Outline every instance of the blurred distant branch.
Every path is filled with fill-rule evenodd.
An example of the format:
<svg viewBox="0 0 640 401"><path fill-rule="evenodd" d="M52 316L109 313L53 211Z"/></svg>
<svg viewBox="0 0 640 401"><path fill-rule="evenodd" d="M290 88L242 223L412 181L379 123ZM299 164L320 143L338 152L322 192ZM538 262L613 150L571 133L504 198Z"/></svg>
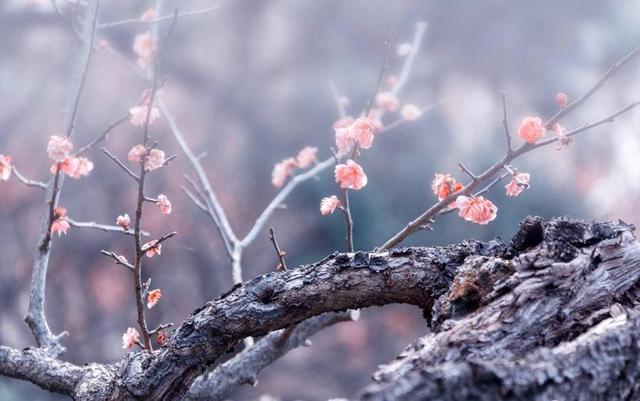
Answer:
<svg viewBox="0 0 640 401"><path fill-rule="evenodd" d="M501 95L502 100L503 112L503 118L502 123L504 128L506 140L507 150L508 155L513 152L512 142L512 138L509 127L507 98L506 97L506 93L504 90Z"/></svg>
<svg viewBox="0 0 640 401"><path fill-rule="evenodd" d="M489 182L506 166L516 158L533 150L559 141L563 138L559 134L558 136L530 144L526 142L516 149L506 154L480 175L473 175L472 180L459 191L453 193L432 206L415 219L411 221L400 231L384 243L379 249L385 250L395 247L410 235L421 230L424 226L429 224L437 215L442 214L457 197L472 194L481 186ZM551 129L560 119L579 106L599 89L603 87L606 81L621 67L640 54L640 46L617 62L583 95L575 101L552 116L543 126L547 129ZM615 112L583 126L567 132L562 136L567 137L573 136L606 123L612 122L620 115L640 105L640 101L636 101ZM508 123L506 119L506 107L503 108L505 130Z"/></svg>
<svg viewBox="0 0 640 401"><path fill-rule="evenodd" d="M39 347L45 348L51 356L56 356L64 352L64 348L60 341L66 334L53 335L46 321L44 307L45 285L51 247L51 228L56 216L55 209L57 205L63 181L59 162L54 177L47 186L43 213L40 230L40 239L34 257L28 311L24 319L30 328ZM82 43L74 69L71 89L68 97L64 120L65 136L70 137L73 133L81 98L86 80L94 48L94 44L100 9L100 0L90 0L84 14L82 38Z"/></svg>
<svg viewBox="0 0 640 401"><path fill-rule="evenodd" d="M257 384L257 376L259 372L295 348L307 345L310 337L320 330L337 323L358 320L359 311L349 311L347 312L329 313L314 317L299 324L290 331L283 329L272 332L261 339L252 347L243 351L211 371L197 378L191 386L184 400L202 400L214 401L223 399L230 391L244 384Z"/></svg>
<svg viewBox="0 0 640 401"><path fill-rule="evenodd" d="M407 82L414 64L415 58L421 46L425 32L428 26L426 22L417 22L415 28L415 33L411 44L411 48L403 66L397 82L391 90L392 93L397 96L402 89L403 89Z"/></svg>
<svg viewBox="0 0 640 401"><path fill-rule="evenodd" d="M175 17L173 14L161 16L156 18L148 19L133 18L110 22L103 23L98 26L98 29L102 29L120 26L124 25L147 24L151 23L166 22L171 20ZM198 10L189 11L183 12L178 14L177 18L205 15L219 8L219 4L211 7Z"/></svg>

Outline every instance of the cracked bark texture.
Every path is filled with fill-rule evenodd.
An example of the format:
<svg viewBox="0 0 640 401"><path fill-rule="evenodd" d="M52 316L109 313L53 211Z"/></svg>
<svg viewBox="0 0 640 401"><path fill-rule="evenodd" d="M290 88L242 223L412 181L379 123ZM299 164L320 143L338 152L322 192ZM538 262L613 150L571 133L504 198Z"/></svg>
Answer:
<svg viewBox="0 0 640 401"><path fill-rule="evenodd" d="M179 326L167 344L152 355L133 351L117 364L73 367L71 377L44 387L83 400L181 400L196 379L209 370L198 382L226 379L222 376L210 376L219 359L245 337L266 335L270 332L292 326L323 313L393 303L410 303L422 308L432 332L408 347L397 359L374 374L375 383L357 395L360 400L497 400L501 399L568 400L637 399L640 380L640 309L639 305L640 251L631 227L623 223L597 223L562 218L545 221L540 218L526 218L510 243L469 241L445 247L408 247L377 253L333 254L321 261L282 273L271 273L237 286L194 312ZM6 357L0 352L0 373L5 373ZM12 374L40 385L36 378Z"/></svg>

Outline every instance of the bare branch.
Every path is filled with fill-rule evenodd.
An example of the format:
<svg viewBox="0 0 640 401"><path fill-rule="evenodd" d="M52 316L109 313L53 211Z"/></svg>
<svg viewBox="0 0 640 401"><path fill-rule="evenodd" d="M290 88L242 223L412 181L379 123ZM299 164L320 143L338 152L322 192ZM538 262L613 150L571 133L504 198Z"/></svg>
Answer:
<svg viewBox="0 0 640 401"><path fill-rule="evenodd" d="M134 25L138 24L145 25L151 23L164 22L174 19L174 14L169 15L162 16L152 19L146 20L142 20L138 18L134 18L115 21L104 23L99 25L97 29L102 29L126 25ZM204 15L213 11L220 7L217 5L205 9L182 12L177 15L178 18L194 16Z"/></svg>
<svg viewBox="0 0 640 401"><path fill-rule="evenodd" d="M136 174L130 169L114 155L108 150L104 147L100 147L101 151L113 161L131 177L136 181L140 181L140 177Z"/></svg>
<svg viewBox="0 0 640 401"><path fill-rule="evenodd" d="M90 221L89 222L83 221L77 221L68 217L66 219L72 227L81 228L86 228L100 230L106 232L116 232L128 235L134 235L133 230L124 230L121 226L103 224ZM149 236L149 232L144 231L140 233L144 236Z"/></svg>
<svg viewBox="0 0 640 401"><path fill-rule="evenodd" d="M277 240L275 236L274 228L270 228L269 231L269 238L271 241L273 245L280 262L280 263L276 269L278 271L286 271L287 269L286 263L284 257L286 254L286 252L282 251L279 246Z"/></svg>
<svg viewBox="0 0 640 401"><path fill-rule="evenodd" d="M232 390L244 384L255 384L259 372L293 349L308 344L308 338L317 332L331 325L346 321L357 320L357 312L352 311L343 313L329 313L312 318L297 325L289 333L287 329L276 330L261 339L252 347L245 350L223 364L218 366L214 370L199 377L191 386L184 400L202 400L215 401L220 400Z"/></svg>
<svg viewBox="0 0 640 401"><path fill-rule="evenodd" d="M462 163L458 163L458 165L461 170L462 171L469 175L470 178L475 181L478 180L478 176L475 174L468 168Z"/></svg>
<svg viewBox="0 0 640 401"><path fill-rule="evenodd" d="M133 272L135 268L132 264L128 262L124 256L116 254L115 252L111 251L104 250L100 250L100 253L113 259L117 265L120 265L124 267L130 271Z"/></svg>
<svg viewBox="0 0 640 401"><path fill-rule="evenodd" d="M80 380L84 374L84 369L78 366L50 357L44 352L38 349L25 349L21 351L4 346L0 346L0 374L14 378L29 381L44 389L70 396L74 394L76 385Z"/></svg>
<svg viewBox="0 0 640 401"><path fill-rule="evenodd" d="M12 165L11 168L13 173L16 178L24 184L28 186L47 190L47 184L43 182L29 179L22 175L15 166L16 165Z"/></svg>
<svg viewBox="0 0 640 401"><path fill-rule="evenodd" d="M512 137L510 133L509 126L508 113L508 109L506 96L506 92L503 91L501 96L502 100L503 110L503 118L502 122L505 132L507 149L507 153L513 152L512 143Z"/></svg>
<svg viewBox="0 0 640 401"><path fill-rule="evenodd" d="M78 156L89 150L100 142L107 139L109 133L118 126L129 119L129 112L111 124L97 137L89 143L78 150L72 156Z"/></svg>
<svg viewBox="0 0 640 401"><path fill-rule="evenodd" d="M383 58L379 73L375 87L370 99L366 104L365 109L363 115L368 116L377 95L380 89L383 77L385 72L387 68L388 62L389 51L395 35L395 31L391 30L388 35L384 45L384 49Z"/></svg>

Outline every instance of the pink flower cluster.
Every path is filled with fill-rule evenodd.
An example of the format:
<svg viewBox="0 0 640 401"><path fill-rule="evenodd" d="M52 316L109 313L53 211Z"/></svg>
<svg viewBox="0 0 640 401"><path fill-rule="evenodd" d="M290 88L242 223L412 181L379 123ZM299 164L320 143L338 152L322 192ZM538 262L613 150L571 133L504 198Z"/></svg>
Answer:
<svg viewBox="0 0 640 401"><path fill-rule="evenodd" d="M158 243L158 240L153 240L144 244L141 248L142 252L144 252L146 256L150 258L154 256L155 255L161 255L161 249L162 245Z"/></svg>
<svg viewBox="0 0 640 401"><path fill-rule="evenodd" d="M131 116L129 122L134 126L142 126L146 124L147 118L147 114L149 117L149 125L153 124L154 121L160 116L160 112L156 107L152 107L149 112L149 106L145 104L142 105L136 106L130 109L129 112Z"/></svg>
<svg viewBox="0 0 640 401"><path fill-rule="evenodd" d="M495 219L497 215L498 208L490 201L481 196L474 197L460 196L456 200L456 206L459 210L459 216L465 220L479 224L486 224Z"/></svg>
<svg viewBox="0 0 640 401"><path fill-rule="evenodd" d="M506 190L506 195L513 197L520 195L524 189L529 188L529 184L530 176L528 173L516 173L512 178L512 180L505 186Z"/></svg>
<svg viewBox="0 0 640 401"><path fill-rule="evenodd" d="M159 289L155 289L153 290L148 292L147 297L147 305L148 309L152 308L157 304L160 299L162 295L161 290Z"/></svg>
<svg viewBox="0 0 640 401"><path fill-rule="evenodd" d="M155 55L157 51L157 44L155 39L151 31L147 31L147 32L137 35L134 40L133 48L134 52L138 58L136 62L139 68L144 70L151 64Z"/></svg>
<svg viewBox="0 0 640 401"><path fill-rule="evenodd" d="M12 160L11 156L7 156L0 154L0 181L6 181L10 178L12 170L11 163Z"/></svg>
<svg viewBox="0 0 640 401"><path fill-rule="evenodd" d="M166 215L171 214L172 210L172 205L168 198L163 194L159 194L161 195L158 195L156 204L160 210L162 214Z"/></svg>
<svg viewBox="0 0 640 401"><path fill-rule="evenodd" d="M139 340L139 334L137 330L133 328L129 327L122 337L123 349L129 349L134 345L138 344Z"/></svg>
<svg viewBox="0 0 640 401"><path fill-rule="evenodd" d="M274 186L278 188L282 187L286 182L288 178L293 175L294 171L298 168L302 169L307 168L317 162L317 156L318 148L307 146L300 150L296 157L290 157L283 160L275 165L272 172L272 179L271 181Z"/></svg>
<svg viewBox="0 0 640 401"><path fill-rule="evenodd" d="M128 160L132 162L139 163L144 160L144 167L146 171L150 171L155 170L161 167L165 164L165 155L164 151L157 149L147 149L144 145L138 144L131 148L128 154Z"/></svg>
<svg viewBox="0 0 640 401"><path fill-rule="evenodd" d="M368 149L372 146L374 135L380 131L380 127L379 123L367 117L362 117L355 120L351 119L352 123L346 116L334 124L336 148L340 154L345 154L352 150L354 146L363 149ZM350 123L347 125L343 124Z"/></svg>
<svg viewBox="0 0 640 401"><path fill-rule="evenodd" d="M79 157L73 156L69 153L73 150L73 145L68 138L54 135L50 137L47 147L48 157L54 161L54 163L49 170L53 175L57 174L59 168L61 173L65 174L75 179L78 179L83 176L87 176L93 169L94 165L90 160L85 157Z"/></svg>
<svg viewBox="0 0 640 401"><path fill-rule="evenodd" d="M320 203L320 210L322 215L332 214L335 210L341 206L341 202L336 195L331 195L333 196L323 198Z"/></svg>
<svg viewBox="0 0 640 401"><path fill-rule="evenodd" d="M533 144L537 142L540 138L544 137L546 130L542 124L542 120L538 117L525 117L522 122L519 128L518 133L519 137L529 144Z"/></svg>
<svg viewBox="0 0 640 401"><path fill-rule="evenodd" d="M363 168L353 160L349 159L345 164L338 164L335 168L335 177L336 181L340 186L341 188L346 189L360 190L367 184L368 180Z"/></svg>
<svg viewBox="0 0 640 401"><path fill-rule="evenodd" d="M51 225L51 234L57 233L60 237L62 233L66 235L69 228L70 228L70 224L67 220L67 210L62 207L58 207L54 209L54 220Z"/></svg>

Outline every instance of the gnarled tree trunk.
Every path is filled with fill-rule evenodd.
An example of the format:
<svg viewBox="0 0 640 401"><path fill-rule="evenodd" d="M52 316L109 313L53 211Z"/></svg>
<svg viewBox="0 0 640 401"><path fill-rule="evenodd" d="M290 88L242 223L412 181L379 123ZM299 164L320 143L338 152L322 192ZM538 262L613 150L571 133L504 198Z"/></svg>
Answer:
<svg viewBox="0 0 640 401"><path fill-rule="evenodd" d="M143 400L221 399L225 392L246 381L228 376L231 371L250 375L266 365L256 354L272 341L283 349L266 353L275 359L302 339L276 341L275 333L258 342L254 354L241 354L215 369L220 358L246 336L262 336L325 313L392 303L408 303L420 306L431 325L431 332L411 345L401 355L374 375L375 382L356 396L362 400L489 400L512 399L561 400L638 399L640 316L639 298L640 248L630 227L623 223L586 222L562 218L548 221L538 218L526 218L510 243L468 241L445 247L411 247L382 252L335 253L321 261L292 270L264 275L238 286L196 311L180 325L166 345L152 355L142 352L131 353L118 364L79 367L56 361L55 375L47 375L48 357L30 351L0 351L0 373L28 380L53 391L62 392L80 400ZM38 370L39 375L29 376L29 365ZM259 367L251 370L251 360L260 360Z"/></svg>

